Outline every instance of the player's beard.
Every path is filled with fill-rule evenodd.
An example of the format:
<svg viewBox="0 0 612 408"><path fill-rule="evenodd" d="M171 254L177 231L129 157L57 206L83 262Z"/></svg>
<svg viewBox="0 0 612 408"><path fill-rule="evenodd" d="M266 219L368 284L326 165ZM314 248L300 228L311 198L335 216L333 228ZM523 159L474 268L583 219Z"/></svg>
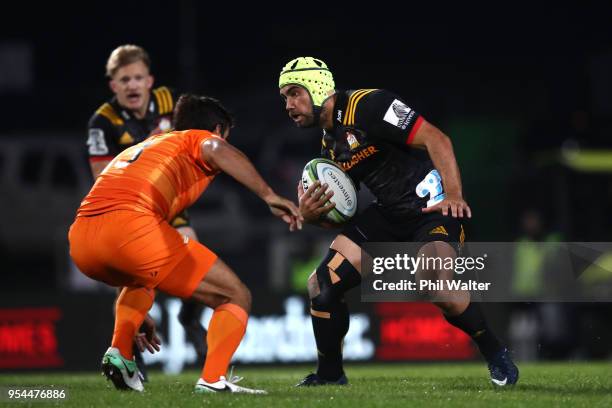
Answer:
<svg viewBox="0 0 612 408"><path fill-rule="evenodd" d="M310 114L306 115L302 115L304 119L302 123L296 125L300 128L306 128L304 129L316 127L318 124L313 113Z"/></svg>

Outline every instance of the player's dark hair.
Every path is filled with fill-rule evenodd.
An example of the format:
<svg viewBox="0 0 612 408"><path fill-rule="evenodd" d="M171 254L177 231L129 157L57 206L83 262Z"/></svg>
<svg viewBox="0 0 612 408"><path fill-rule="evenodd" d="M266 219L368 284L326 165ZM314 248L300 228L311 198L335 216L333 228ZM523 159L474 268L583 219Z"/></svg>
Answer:
<svg viewBox="0 0 612 408"><path fill-rule="evenodd" d="M180 97L175 108L173 121L174 123L174 129L179 131L183 130L194 129L213 131L217 125L221 125L221 133L223 134L226 129L233 127L234 123L234 119L227 109L215 98L190 94L183 94Z"/></svg>

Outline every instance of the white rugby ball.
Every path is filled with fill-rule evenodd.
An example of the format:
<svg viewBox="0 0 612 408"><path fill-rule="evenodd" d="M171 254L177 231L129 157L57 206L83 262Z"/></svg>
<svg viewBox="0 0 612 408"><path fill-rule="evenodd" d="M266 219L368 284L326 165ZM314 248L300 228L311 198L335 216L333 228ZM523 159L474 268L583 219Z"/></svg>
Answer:
<svg viewBox="0 0 612 408"><path fill-rule="evenodd" d="M317 158L308 162L305 166L302 175L302 186L305 192L315 181L319 180L323 184L328 184L328 191L333 191L334 195L328 200L335 203L335 208L326 214L325 218L333 223L340 224L345 222L355 215L357 208L357 192L352 180L343 170L340 166L331 160L321 158Z"/></svg>

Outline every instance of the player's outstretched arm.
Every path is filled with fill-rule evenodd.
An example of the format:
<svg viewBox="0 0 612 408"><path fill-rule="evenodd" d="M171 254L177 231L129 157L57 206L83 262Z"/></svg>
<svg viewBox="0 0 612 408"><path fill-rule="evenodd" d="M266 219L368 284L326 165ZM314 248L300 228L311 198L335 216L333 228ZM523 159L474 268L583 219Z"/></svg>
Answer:
<svg viewBox="0 0 612 408"><path fill-rule="evenodd" d="M424 208L422 211L427 213L438 211L447 216L450 210L451 216L461 218L465 216L471 219L471 209L462 197L462 186L459 170L450 139L441 131L434 126L424 120L414 138L412 144L418 146L424 146L427 150L432 160L435 167L439 172L442 179L446 197L443 201L431 207Z"/></svg>
<svg viewBox="0 0 612 408"><path fill-rule="evenodd" d="M202 142L201 148L202 154L202 159L215 169L223 172L229 175L252 191L268 205L272 214L280 218L284 221L289 224L291 231L302 228L302 224L303 218L298 209L293 202L277 195L263 179L251 162L241 151L225 141L217 138L211 138Z"/></svg>

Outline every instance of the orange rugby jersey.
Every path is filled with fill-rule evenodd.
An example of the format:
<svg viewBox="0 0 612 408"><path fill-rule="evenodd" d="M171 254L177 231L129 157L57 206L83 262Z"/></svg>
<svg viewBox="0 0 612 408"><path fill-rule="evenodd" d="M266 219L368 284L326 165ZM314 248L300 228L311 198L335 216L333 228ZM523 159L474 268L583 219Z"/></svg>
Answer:
<svg viewBox="0 0 612 408"><path fill-rule="evenodd" d="M171 220L180 212L191 205L200 196L217 174L201 157L201 142L209 138L218 136L208 131L200 130L185 130L152 136L144 141L125 150L113 159L100 175L89 193L82 201L76 216L91 216L115 210L124 209L156 214L167 220Z"/></svg>

